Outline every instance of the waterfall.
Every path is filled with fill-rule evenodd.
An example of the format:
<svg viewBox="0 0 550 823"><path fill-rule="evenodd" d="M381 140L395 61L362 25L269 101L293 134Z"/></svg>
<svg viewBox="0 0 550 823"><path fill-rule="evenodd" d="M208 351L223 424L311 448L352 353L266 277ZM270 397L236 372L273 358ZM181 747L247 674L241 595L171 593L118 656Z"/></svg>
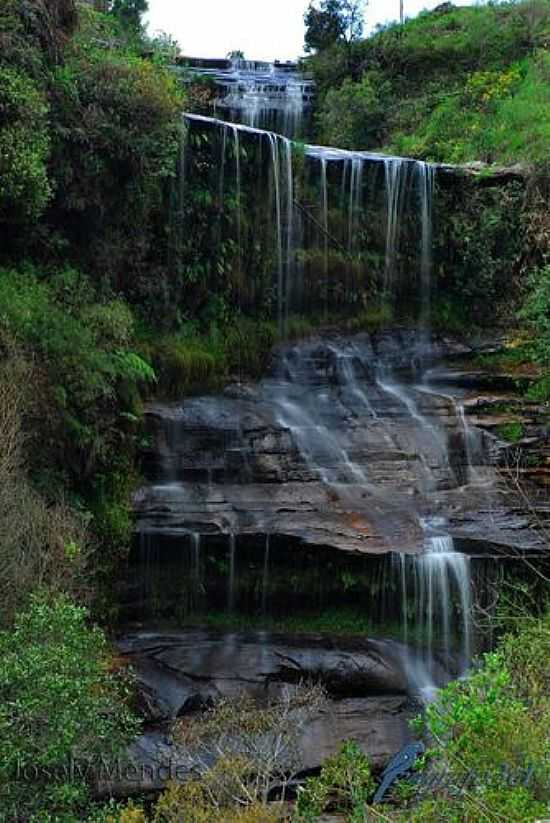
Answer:
<svg viewBox="0 0 550 823"><path fill-rule="evenodd" d="M453 605L451 599L453 591L458 595L459 605L459 621L461 625L462 643L459 672L463 673L469 664L471 657L471 601L469 559L466 555L455 551L453 538L448 535L427 537L426 552L416 564L416 573L418 577L419 599L418 603L419 623L423 628L427 643L428 650L432 653L436 644L436 631L440 632L438 645L442 651L447 668L451 657L452 646L451 639L451 627L453 620Z"/></svg>
<svg viewBox="0 0 550 823"><path fill-rule="evenodd" d="M215 108L225 120L234 121L251 127L273 131L293 139L302 138L313 93L313 82L302 77L294 64L287 65L241 60L228 61L220 67L220 61L202 61L203 65L193 65L189 68L195 74L206 76L215 82L218 90Z"/></svg>
<svg viewBox="0 0 550 823"><path fill-rule="evenodd" d="M329 230L328 209L327 161L326 157L321 157L321 202L322 224L324 234L323 238L324 256L324 287L325 297L325 318L328 314L329 288L329 253L328 234Z"/></svg>
<svg viewBox="0 0 550 823"><path fill-rule="evenodd" d="M229 542L229 565L228 582L227 607L229 612L233 612L235 605L235 578L236 570L235 566L236 560L236 537L234 533L230 533L228 538Z"/></svg>
<svg viewBox="0 0 550 823"><path fill-rule="evenodd" d="M430 325L431 305L432 254L433 238L433 213L434 169L430 164L418 163L418 171L421 206L422 241L421 254L421 320L425 333L429 332Z"/></svg>
<svg viewBox="0 0 550 823"><path fill-rule="evenodd" d="M186 154L187 182L194 172L200 189L211 181L223 208L224 187L235 186L235 216L223 222L230 248L237 248L239 294L244 283L256 302L247 308L271 311L284 337L291 313L305 307L314 319L346 310L355 316L371 292L382 294L419 324L420 334L409 337L397 354L381 339L367 344L344 342L335 337L281 350L273 375L258 386L259 401L292 444L308 482L315 485L341 516L343 525L381 538L394 552L392 586L397 586L405 660L412 681L426 694L444 679L440 670L464 672L472 653L470 560L454 546L449 515L441 517L437 494L459 485L450 459L448 429L433 418L418 397L429 354L432 294L432 231L436 169L428 164L408 159L308 145L300 146L265 125L262 98L270 82L259 78L258 67L239 64L230 70L238 76L218 103L224 111L233 106L247 112L244 124L185 114L187 131L197 128L221 144L221 163L205 157L205 139ZM228 538L228 569L222 592L229 612L236 608L236 521L232 521ZM267 534L262 560L255 566L257 596L264 614L268 604L271 538ZM470 476L475 445L461 406L457 408ZM381 482L365 457L375 448L385 456ZM200 537L193 538L197 590L200 585ZM392 460L405 464L394 487L386 480L393 470ZM383 596L391 600L391 592L382 585ZM370 427L366 434L360 429L366 419ZM285 100L293 83L284 84ZM197 151L197 169L193 169L193 151ZM272 521L264 529L273 531Z"/></svg>
<svg viewBox="0 0 550 823"><path fill-rule="evenodd" d="M384 164L387 212L386 231L385 272L384 290L387 296L393 296L396 260L399 248L398 237L403 198L405 190L405 173L407 168L401 160L385 159Z"/></svg>
<svg viewBox="0 0 550 823"><path fill-rule="evenodd" d="M195 587L195 593L198 600L200 594L201 582L201 537L199 533L194 532L191 534L192 556L192 561L193 575Z"/></svg>
<svg viewBox="0 0 550 823"><path fill-rule="evenodd" d="M267 605L269 589L269 570L270 548L270 535L267 533L265 540L263 571L262 584L262 614L267 614Z"/></svg>
<svg viewBox="0 0 550 823"><path fill-rule="evenodd" d="M222 155L217 171L217 191L222 194L227 176L227 145L233 146L235 181L235 236L230 237L237 250L235 267L238 271L238 282L246 284L248 292L255 295L255 305L274 304L280 334L284 334L290 314L303 308L315 316L333 314L337 310L356 311L362 292L375 279L368 253L378 254L375 243L384 242L379 252L384 261L378 285L395 306L401 291L403 307L410 313L411 305L418 301L420 322L425 329L429 329L433 194L436 169L428 164L406 159L306 145L296 150L304 159L295 161L292 140L275 132L198 115L186 114L187 128L218 132ZM405 271L401 261L405 246L409 254L413 245L418 247L416 271ZM260 273L262 265L271 266L273 278L270 284ZM329 203L346 201L347 216L341 210L329 209ZM205 177L203 156L197 171L202 190ZM318 203L311 202L311 183L316 180ZM189 177L192 170L193 152L189 148L186 163ZM410 284L417 281L416 297L410 294ZM381 169L384 181L382 188L377 182Z"/></svg>
<svg viewBox="0 0 550 823"><path fill-rule="evenodd" d="M241 153L239 129L235 126L231 128L233 136L233 141L235 164L235 181L236 203L237 239L238 257L237 255L238 273L239 279L242 266L242 239L241 186ZM223 170L225 163L222 164L221 180L223 181ZM226 143L226 136L224 131L224 146Z"/></svg>

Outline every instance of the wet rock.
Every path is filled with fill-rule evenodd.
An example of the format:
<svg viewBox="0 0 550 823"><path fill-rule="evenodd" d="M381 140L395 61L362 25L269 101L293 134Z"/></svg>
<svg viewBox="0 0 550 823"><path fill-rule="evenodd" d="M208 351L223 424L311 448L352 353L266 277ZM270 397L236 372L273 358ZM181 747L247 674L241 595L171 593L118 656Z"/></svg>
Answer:
<svg viewBox="0 0 550 823"><path fill-rule="evenodd" d="M391 641L365 639L333 640L317 635L286 636L263 633L220 633L203 630L188 630L180 633L160 634L139 633L121 638L118 644L121 653L129 656L143 681L154 690L161 705L170 707L171 716L177 716L191 697L200 696L203 700L235 697L246 692L260 699L266 696L272 683L298 683L312 680L323 684L331 695L341 697L407 693L407 678L400 664L398 646Z"/></svg>
<svg viewBox="0 0 550 823"><path fill-rule="evenodd" d="M403 696L388 696L359 699L350 699L337 702L331 701L308 726L299 742L303 770L316 769L328 758L337 753L342 743L347 740L354 740L369 759L372 767L376 769L384 766L392 756L412 740L408 723L415 713L407 698Z"/></svg>
<svg viewBox="0 0 550 823"><path fill-rule="evenodd" d="M427 340L421 333L405 328L347 337L332 335L277 348L272 373L257 385L230 386L224 395L189 399L169 406L151 405L146 414L157 445L146 461L152 482L134 497L138 529L144 534L185 535L272 534L342 551L378 554L390 551L418 552L424 549L424 535L418 521L425 513L452 521L456 534L507 546L513 514L509 492L504 493L491 463L503 460L491 432L508 419L508 415L485 415L471 393L480 387L496 396L499 375L438 366L439 359L490 348L494 340L480 340L470 347L447 338ZM461 403L470 419L467 431L458 407ZM521 529L521 539L532 548L534 539ZM500 514L491 520L486 517L488 507ZM476 489L483 474L483 496ZM541 432L528 430L527 437Z"/></svg>
<svg viewBox="0 0 550 823"><path fill-rule="evenodd" d="M383 766L410 738L408 723L415 711L406 692L406 677L399 663L400 646L389 641L350 639L335 640L317 635L297 636L271 635L264 633L217 633L204 630L190 630L182 632L142 632L124 636L118 640L119 651L130 659L138 675L141 687L145 687L168 719L187 711L201 711L204 699L213 701L222 697L233 699L245 693L261 701L277 697L280 689L312 679L325 685L330 698L303 730L298 741L299 760L298 771L305 772L319 768L326 758L336 754L344 740L355 739L375 768ZM130 746L124 759L112 766L112 774L101 774L96 788L99 795L126 796L162 790L169 781L183 782L191 776L194 764L191 754L171 741L169 726L144 733Z"/></svg>

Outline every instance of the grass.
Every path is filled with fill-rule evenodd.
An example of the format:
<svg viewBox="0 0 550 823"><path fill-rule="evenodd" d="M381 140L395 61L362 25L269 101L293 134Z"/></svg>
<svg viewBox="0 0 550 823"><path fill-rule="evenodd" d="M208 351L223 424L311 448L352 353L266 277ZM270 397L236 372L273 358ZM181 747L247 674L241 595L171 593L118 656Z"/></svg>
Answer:
<svg viewBox="0 0 550 823"><path fill-rule="evenodd" d="M236 613L232 614L225 611L196 613L188 616L179 614L177 621L178 628L200 627L220 631L234 631L247 632L262 631L299 636L304 635L319 635L344 638L363 638L382 637L397 640L403 640L403 629L399 621L378 623L367 616L358 608L343 607L326 609L321 613L300 613L283 616L260 615ZM421 627L409 626L407 634L409 644L421 643L426 640Z"/></svg>
<svg viewBox="0 0 550 823"><path fill-rule="evenodd" d="M497 427L496 432L500 438L510 443L515 443L521 440L524 435L524 429L522 424L520 421L516 420L501 425Z"/></svg>

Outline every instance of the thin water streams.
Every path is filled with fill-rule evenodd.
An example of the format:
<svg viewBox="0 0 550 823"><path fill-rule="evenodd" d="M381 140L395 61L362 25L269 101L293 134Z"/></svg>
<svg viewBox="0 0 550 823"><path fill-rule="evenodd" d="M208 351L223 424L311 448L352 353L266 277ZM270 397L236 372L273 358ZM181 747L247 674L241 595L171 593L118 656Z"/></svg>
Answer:
<svg viewBox="0 0 550 823"><path fill-rule="evenodd" d="M298 202L304 195L304 179L297 176L297 152L288 136L257 128L267 86L253 67L239 66L219 107L237 108L246 114L240 124L187 114L186 138L195 129L213 135L221 150L215 187L223 210L225 190L232 185L236 205L235 238L238 250L239 278L246 277L245 246L259 243L266 212L271 231L274 269L270 293L281 334L287 329L291 314L312 299L304 275L307 259L317 260L315 275L322 299L316 305L327 317L338 300L357 299L357 281L368 276L367 239L377 217L382 241L383 281L378 284L388 302L394 304L403 288L413 299L419 333L409 351L385 352L382 345L376 353L366 343L332 340L320 345L297 344L280 353L272 376L259 384L259 401L270 413L278 430L287 431L312 480L329 490L332 503L343 519L384 535L394 556L401 606L402 658L413 689L427 696L441 680L440 672L461 673L467 668L472 652L470 561L456 549L445 519L436 514L435 498L441 488L459 486L450 458L449 433L435 414L425 413L421 390L431 356L430 333L434 168L423 162L307 145L300 149L311 182L308 203ZM378 451L395 453L414 477L409 488L389 485L371 467L366 457L373 440ZM238 575L237 532L233 524L227 531L227 611L236 610ZM262 613L269 608L270 575L277 562L267 531L259 582ZM468 481L473 476L472 461L474 444L461 409L455 406L455 416L463 430ZM201 537L192 535L194 579L198 587L201 579ZM304 89L299 80L287 80L283 97L303 101ZM250 209L250 176L261 191L264 211ZM416 258L404 257L403 233L416 237ZM334 285L334 257L344 263L345 286ZM420 543L421 552L404 555L406 543ZM248 161L256 148L264 165Z"/></svg>
<svg viewBox="0 0 550 823"><path fill-rule="evenodd" d="M218 166L218 182L215 190L223 196L228 166L235 166L236 237L240 275L243 256L243 222L245 210L249 244L253 250L249 276L253 278L257 267L258 241L262 234L266 207L272 228L272 252L275 261L273 287L276 294L277 318L281 334L285 331L289 316L316 301L326 315L347 305L347 311L356 310L360 284L370 277L363 253L368 251L363 235L373 231L377 220L384 222L384 282L379 284L389 303L394 302L400 285L411 291L404 273L403 224L409 222L408 233L421 238L414 270L407 277L418 284L416 288L420 323L427 329L429 325L430 299L431 233L434 169L426 163L363 152L353 152L309 145L296 146L285 136L246 125L226 122L203 116L186 114L186 140L196 130L210 132L220 143L222 156ZM250 162L243 168L248 151L261 150L265 144L268 159L266 176L258 181L259 167ZM317 202L299 200L304 197L303 162L312 192L316 189ZM252 184L255 192L260 184L263 194L254 206L250 201ZM303 279L304 262L311 271L308 285ZM341 283L333 261L337 261L344 278ZM187 165L192 162L193 150L186 151ZM317 259L322 260L322 272L315 265Z"/></svg>

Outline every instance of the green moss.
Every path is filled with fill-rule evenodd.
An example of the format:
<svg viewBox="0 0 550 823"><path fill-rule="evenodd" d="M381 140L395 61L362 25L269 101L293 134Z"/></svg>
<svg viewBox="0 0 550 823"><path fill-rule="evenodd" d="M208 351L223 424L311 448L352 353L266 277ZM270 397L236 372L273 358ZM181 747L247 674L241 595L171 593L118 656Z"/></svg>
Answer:
<svg viewBox="0 0 550 823"><path fill-rule="evenodd" d="M504 440L511 443L515 443L521 440L524 435L524 428L520 421L511 421L511 422L503 424L497 427L496 431L499 437Z"/></svg>

